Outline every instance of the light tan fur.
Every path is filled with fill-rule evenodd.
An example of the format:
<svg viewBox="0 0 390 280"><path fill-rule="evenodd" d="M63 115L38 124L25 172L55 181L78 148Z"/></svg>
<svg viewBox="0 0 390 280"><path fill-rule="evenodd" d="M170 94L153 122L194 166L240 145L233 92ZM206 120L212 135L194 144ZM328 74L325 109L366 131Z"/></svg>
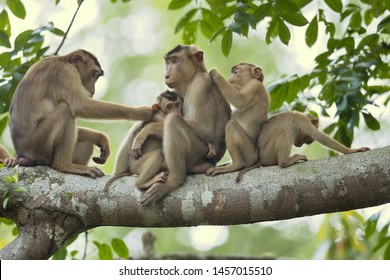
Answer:
<svg viewBox="0 0 390 280"><path fill-rule="evenodd" d="M232 67L232 76L228 81L215 69L210 70L210 75L219 90L224 96L236 109L232 114L232 119L226 124L226 140L227 148L231 158L231 164L216 167L212 167L207 170L206 174L212 176L219 174L236 171L254 165L258 160L257 138L262 125L266 121L269 105L269 95L263 84L263 74L261 68L252 64L246 63L240 63Z"/></svg>
<svg viewBox="0 0 390 280"><path fill-rule="evenodd" d="M266 166L278 165L283 168L298 162L308 160L306 156L301 154L296 154L291 157L291 150L293 145L300 147L304 144L311 144L314 140L329 148L344 154L368 151L371 148L363 147L354 149L348 148L330 137L318 129L318 120L311 115L293 111L279 113L273 116L264 123L259 135L258 143L259 147L259 154L261 165ZM238 177L242 177L244 173L252 168L240 172Z"/></svg>
<svg viewBox="0 0 390 280"><path fill-rule="evenodd" d="M154 183L146 192L141 202L146 205L156 201L166 194L182 185L185 181L187 173L203 173L221 159L226 150L224 127L230 118L231 112L229 104L216 88L206 70L203 59L203 52L194 46L179 45L165 55L165 63L166 69L165 82L168 87L172 88L184 99L183 108L183 117L177 114L169 114L164 122L163 150L169 173L166 183ZM214 148L215 152L211 152Z"/></svg>
<svg viewBox="0 0 390 280"><path fill-rule="evenodd" d="M3 163L5 167L13 167L17 165L17 160L14 158L12 158L8 151L5 147L4 145L0 144L0 163Z"/></svg>
<svg viewBox="0 0 390 280"><path fill-rule="evenodd" d="M173 113L181 115L182 105L181 97L177 97L175 93L169 92L163 92L156 100L159 109L155 114L151 122L139 122L135 123L124 140L118 152L115 165L114 176L104 185L107 192L109 187L116 179L134 174L138 175L136 182L136 187L140 189L150 188L153 183L160 182L165 182L167 175L167 169L162 149L163 123L166 114ZM170 100L165 96L170 93Z"/></svg>
<svg viewBox="0 0 390 280"><path fill-rule="evenodd" d="M93 160L98 163L104 163L109 155L109 145L107 137L101 133L76 127L76 118L99 119L126 119L149 120L152 116L152 110L148 107L133 108L110 102L99 101L91 99L95 92L95 84L98 78L104 74L97 59L90 53L84 50L78 50L63 56L55 56L46 58L32 65L18 86L12 100L10 110L10 122L11 134L19 165L47 165L64 172L86 175L95 178L105 175L99 168L86 166L92 153L93 145L97 145L101 151L101 155Z"/></svg>

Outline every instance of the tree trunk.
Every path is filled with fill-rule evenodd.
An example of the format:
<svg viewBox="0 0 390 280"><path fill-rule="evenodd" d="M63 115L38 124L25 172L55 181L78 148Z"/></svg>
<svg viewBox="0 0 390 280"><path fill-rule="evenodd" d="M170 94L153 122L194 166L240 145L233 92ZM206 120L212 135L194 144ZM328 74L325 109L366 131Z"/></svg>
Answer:
<svg viewBox="0 0 390 280"><path fill-rule="evenodd" d="M104 192L104 186L110 176L96 179L59 172L47 167L18 167L19 179L17 185L26 189L28 193L12 192L6 209L0 208L0 216L13 219L19 228L19 236L0 252L0 259L47 259L72 237L89 229L100 226L161 227L177 227L203 225L228 225L287 219L318 214L355 209L384 204L390 202L390 146L366 152L300 163L284 169L277 167L258 168L246 174L240 183L235 183L236 172L215 177L207 177L203 175L188 176L185 185L176 190L154 205L143 208L140 204L142 194L134 185L135 177L126 177L119 179L112 184L108 192ZM13 168L2 168L0 172L0 196L3 203L3 194L11 186L2 177L14 173Z"/></svg>

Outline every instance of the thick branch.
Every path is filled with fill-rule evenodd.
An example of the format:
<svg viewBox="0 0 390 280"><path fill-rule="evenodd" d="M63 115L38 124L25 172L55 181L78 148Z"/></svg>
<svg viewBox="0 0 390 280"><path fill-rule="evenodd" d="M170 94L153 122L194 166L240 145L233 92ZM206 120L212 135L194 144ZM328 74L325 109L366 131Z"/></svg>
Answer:
<svg viewBox="0 0 390 280"><path fill-rule="evenodd" d="M17 239L0 252L0 258L47 258L69 239L76 234L98 226L167 227L193 226L202 224L217 225L227 225L286 219L324 213L355 209L384 204L390 202L390 146L367 152L301 163L284 169L277 167L260 168L247 173L240 184L235 183L236 173L221 175L217 177L207 177L203 175L189 176L185 185L172 193L160 202L152 206L142 207L140 201L142 193L134 187L135 177L121 178L112 184L107 194L103 190L109 176L97 179L61 173L46 167L19 168L19 185L27 189L29 194L12 193L6 210L0 209L0 216L11 218L16 222L21 233ZM0 178L13 172L12 169L3 168L0 172ZM3 180L0 189L0 197L2 197L7 185Z"/></svg>

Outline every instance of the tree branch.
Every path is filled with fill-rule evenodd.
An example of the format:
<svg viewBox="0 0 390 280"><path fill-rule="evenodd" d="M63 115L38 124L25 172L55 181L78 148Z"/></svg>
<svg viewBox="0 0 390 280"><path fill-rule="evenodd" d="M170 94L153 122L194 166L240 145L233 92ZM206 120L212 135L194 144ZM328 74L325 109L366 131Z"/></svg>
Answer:
<svg viewBox="0 0 390 280"><path fill-rule="evenodd" d="M97 179L61 173L46 167L19 168L19 186L26 188L29 193L12 193L9 200L6 210L0 208L0 216L13 219L19 228L20 235L0 252L0 259L45 259L49 257L75 235L92 228L100 226L165 227L193 226L206 224L211 225L223 225L242 224L285 219L355 209L390 203L390 146L361 153L346 155L301 163L284 169L277 167L260 168L247 173L240 184L235 183L236 173L221 175L217 177L207 177L203 175L188 176L186 184L170 194L157 204L146 207L140 205L142 193L134 187L135 177L127 177L119 179L113 183L106 194L103 190L109 176ZM1 201L8 184L3 179L0 188ZM0 178L13 172L11 168L3 168L0 172Z"/></svg>

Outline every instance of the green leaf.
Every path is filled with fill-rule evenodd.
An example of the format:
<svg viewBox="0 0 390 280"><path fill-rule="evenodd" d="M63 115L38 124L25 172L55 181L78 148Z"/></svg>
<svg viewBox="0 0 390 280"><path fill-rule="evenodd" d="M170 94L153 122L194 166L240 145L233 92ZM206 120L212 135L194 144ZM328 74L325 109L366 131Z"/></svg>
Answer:
<svg viewBox="0 0 390 280"><path fill-rule="evenodd" d="M226 30L224 34L221 42L221 46L223 54L227 57L229 55L232 45L232 37L233 39L232 31L230 30Z"/></svg>
<svg viewBox="0 0 390 280"><path fill-rule="evenodd" d="M4 9L0 14L0 30L5 33L8 37L11 35L11 27L8 14L6 10Z"/></svg>
<svg viewBox="0 0 390 280"><path fill-rule="evenodd" d="M389 242L385 250L383 257L384 260L390 260L390 242Z"/></svg>
<svg viewBox="0 0 390 280"><path fill-rule="evenodd" d="M282 42L286 45L288 45L291 38L291 34L288 28L285 24L283 20L279 19L279 36Z"/></svg>
<svg viewBox="0 0 390 280"><path fill-rule="evenodd" d="M267 4L260 5L256 11L255 11L253 15L257 22L261 21L262 20L267 16L271 16L272 7L271 3L265 3Z"/></svg>
<svg viewBox="0 0 390 280"><path fill-rule="evenodd" d="M365 235L368 240L376 231L377 223L380 217L380 212L378 212L374 214L366 221L364 229Z"/></svg>
<svg viewBox="0 0 390 280"><path fill-rule="evenodd" d="M0 46L6 47L7 48L11 48L11 43L10 45L9 36L8 38L7 34L0 30Z"/></svg>
<svg viewBox="0 0 390 280"><path fill-rule="evenodd" d="M323 132L329 135L333 132L337 125L337 123L333 123L331 124L324 129L323 128Z"/></svg>
<svg viewBox="0 0 390 280"><path fill-rule="evenodd" d="M304 26L309 23L308 22L306 18L299 12L291 13L285 12L287 13L280 13L280 16L286 21L291 24L295 26Z"/></svg>
<svg viewBox="0 0 390 280"><path fill-rule="evenodd" d="M111 244L113 249L118 256L123 259L128 259L129 257L129 251L126 245L122 239L120 239L114 238L116 239L112 239Z"/></svg>
<svg viewBox="0 0 390 280"><path fill-rule="evenodd" d="M180 9L181 8L192 2L192 0L172 0L169 5L168 8L170 10Z"/></svg>
<svg viewBox="0 0 390 280"><path fill-rule="evenodd" d="M362 16L360 12L361 11L355 11L352 15L349 23L349 27L352 29L356 29L361 27L362 23Z"/></svg>
<svg viewBox="0 0 390 280"><path fill-rule="evenodd" d="M224 27L218 30L218 31L214 33L212 37L210 38L209 43L209 44L213 41L214 41L216 37L217 37L224 32L227 28L228 27Z"/></svg>
<svg viewBox="0 0 390 280"><path fill-rule="evenodd" d="M55 260L65 260L67 255L67 249L65 247L61 247L53 256L52 259Z"/></svg>
<svg viewBox="0 0 390 280"><path fill-rule="evenodd" d="M13 14L17 17L21 19L25 19L26 15L26 11L24 6L22 2L19 0L8 0L7 3L7 5Z"/></svg>
<svg viewBox="0 0 390 280"><path fill-rule="evenodd" d="M269 44L271 43L271 39L273 36L274 31L277 23L278 23L278 17L274 17L271 21L268 28L266 35L266 43Z"/></svg>
<svg viewBox="0 0 390 280"><path fill-rule="evenodd" d="M380 129L380 124L377 119L376 119L369 113L363 113L363 114L365 121L366 124L370 129L375 130L375 131Z"/></svg>
<svg viewBox="0 0 390 280"><path fill-rule="evenodd" d="M326 4L334 11L338 13L341 13L343 9L343 5L341 0L325 0Z"/></svg>
<svg viewBox="0 0 390 280"><path fill-rule="evenodd" d="M98 250L99 259L102 260L111 260L113 259L112 252L111 248L106 244L98 242L99 241L93 241L93 243L97 246Z"/></svg>
<svg viewBox="0 0 390 280"><path fill-rule="evenodd" d="M388 33L390 32L390 15L388 16L379 23L377 27L377 31L379 32L387 30L387 34Z"/></svg>
<svg viewBox="0 0 390 280"><path fill-rule="evenodd" d="M9 198L8 196L6 197L4 197L3 202L3 206L2 204L3 208L3 209L7 209L6 208L8 204Z"/></svg>
<svg viewBox="0 0 390 280"><path fill-rule="evenodd" d="M20 50L24 48L27 44L29 40L31 37L33 31L31 30L26 30L18 35L15 40L15 47L14 45L15 50Z"/></svg>
<svg viewBox="0 0 390 280"><path fill-rule="evenodd" d="M190 22L193 17L198 11L198 9L192 9L184 15L185 16L181 18L176 26L175 31L175 33L179 32L179 31L187 26Z"/></svg>
<svg viewBox="0 0 390 280"><path fill-rule="evenodd" d="M293 2L288 0L276 0L275 3L276 3L276 7L282 11L289 13L292 12L298 12L299 10L298 6Z"/></svg>
<svg viewBox="0 0 390 280"><path fill-rule="evenodd" d="M315 16L310 23L306 31L305 35L305 39L307 46L311 47L314 45L317 40L318 34L318 23L317 16Z"/></svg>

